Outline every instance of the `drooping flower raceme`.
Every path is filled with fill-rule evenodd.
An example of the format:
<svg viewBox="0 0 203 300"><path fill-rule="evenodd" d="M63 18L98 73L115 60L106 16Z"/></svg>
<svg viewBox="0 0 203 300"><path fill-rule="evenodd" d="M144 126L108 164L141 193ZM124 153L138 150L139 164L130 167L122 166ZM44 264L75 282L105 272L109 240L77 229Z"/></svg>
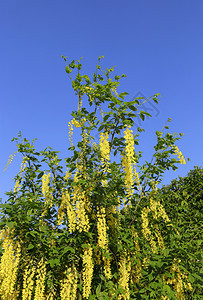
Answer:
<svg viewBox="0 0 203 300"><path fill-rule="evenodd" d="M131 197L133 195L134 191L133 187L134 185L134 160L133 162L134 154L134 142L133 131L129 129L130 127L129 125L124 132L125 144L126 144L124 153L122 153L122 165L125 172L125 178L124 176L127 193L127 197ZM137 177L137 172L136 174L136 179Z"/></svg>
<svg viewBox="0 0 203 300"><path fill-rule="evenodd" d="M186 164L184 157L182 153L177 146L174 146L175 153L178 157L180 159L180 163L182 164Z"/></svg>
<svg viewBox="0 0 203 300"><path fill-rule="evenodd" d="M46 270L46 266L44 261L43 258L42 258L38 264L37 269L36 282L36 286L35 291L34 300L45 300L45 294L44 296L45 288L45 284Z"/></svg>
<svg viewBox="0 0 203 300"><path fill-rule="evenodd" d="M91 246L92 245L88 245L88 246L89 247L85 248L83 256L83 270L82 274L83 282L83 297L84 299L88 299L91 291L91 286L93 274L93 270L94 268L92 256L93 252Z"/></svg>
<svg viewBox="0 0 203 300"><path fill-rule="evenodd" d="M98 240L98 247L99 247L104 250L105 253L108 253L108 242L107 227L108 229L106 222L106 212L104 207L100 207L102 208L98 208L97 217L97 222ZM104 272L106 277L109 278L111 277L111 270L110 259L107 257L103 255L102 257L104 262Z"/></svg>
<svg viewBox="0 0 203 300"><path fill-rule="evenodd" d="M76 299L77 287L77 271L75 267L71 268L68 268L67 270L67 274L65 274L65 278L62 280L61 281L61 288L60 292L61 300L74 300Z"/></svg>
<svg viewBox="0 0 203 300"><path fill-rule="evenodd" d="M7 229L1 232L1 234L0 238L3 238L3 242L2 246L3 250L3 253L1 257L0 268L0 291L1 299L4 300L10 299L8 300L15 299L15 292L14 288L16 283L18 267L20 259L20 255L21 249L19 244L15 244L10 236L10 231L11 230Z"/></svg>

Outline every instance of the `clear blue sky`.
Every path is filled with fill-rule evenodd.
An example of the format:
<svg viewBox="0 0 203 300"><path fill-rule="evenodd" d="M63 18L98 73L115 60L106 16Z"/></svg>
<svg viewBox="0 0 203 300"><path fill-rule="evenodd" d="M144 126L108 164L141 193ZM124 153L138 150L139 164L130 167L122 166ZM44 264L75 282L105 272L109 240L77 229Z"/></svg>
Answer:
<svg viewBox="0 0 203 300"><path fill-rule="evenodd" d="M36 146L39 151L48 145L61 152L61 157L67 157L68 137L68 123L71 111L77 109L76 99L68 77L64 70L64 63L60 55L68 56L69 60L82 58L85 70L89 75L93 72L98 56L104 55L103 68L117 65L116 74L125 73L128 77L123 79L120 90L129 92L129 99L140 92L147 97L159 92L162 96L160 104L155 108L148 106L153 116L142 125L146 131L143 135L140 149L144 151L145 158L150 160L155 142L155 131L160 130L167 119L172 118L170 125L170 132L182 132L186 135L178 142L178 146L186 157L192 160L185 165L181 165L178 171L165 173L164 183L168 184L172 178L185 175L196 165L202 166L203 161L202 156L203 94L202 90L203 68L203 1L173 0L127 0L123 1L119 0L88 1L80 0L0 0L0 7L0 127L1 139L0 156L0 198L6 199L4 192L9 191L13 186L12 179L19 170L21 157L15 159L4 173L3 170L10 154L16 150L15 143L11 143L11 139L21 130L24 137L30 139L37 138Z"/></svg>

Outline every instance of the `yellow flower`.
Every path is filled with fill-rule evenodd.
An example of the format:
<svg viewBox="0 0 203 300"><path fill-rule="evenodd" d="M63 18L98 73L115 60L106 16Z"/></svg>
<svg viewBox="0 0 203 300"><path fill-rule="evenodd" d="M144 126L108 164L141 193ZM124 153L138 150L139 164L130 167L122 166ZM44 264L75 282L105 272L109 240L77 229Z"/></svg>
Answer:
<svg viewBox="0 0 203 300"><path fill-rule="evenodd" d="M107 279L110 279L111 277L111 268L110 259L104 256L103 258L104 264L104 273Z"/></svg>
<svg viewBox="0 0 203 300"><path fill-rule="evenodd" d="M98 240L98 247L103 248L101 249L105 250L102 256L104 263L104 272L105 276L109 279L111 276L111 270L110 259L104 255L104 253L108 254L108 238L107 233L106 214L105 209L106 208L102 207L99 209L98 207L97 218L97 222Z"/></svg>
<svg viewBox="0 0 203 300"><path fill-rule="evenodd" d="M92 257L92 249L90 245L88 245L88 248L85 248L83 256L83 270L82 274L83 282L83 298L88 299L91 291L91 284L93 275L93 271L94 267Z"/></svg>
<svg viewBox="0 0 203 300"><path fill-rule="evenodd" d="M77 271L75 267L72 268L74 269L69 268L67 269L67 273L65 278L62 280L61 281L61 290L60 292L61 300L74 300L76 299L77 287Z"/></svg>
<svg viewBox="0 0 203 300"><path fill-rule="evenodd" d="M134 131L130 130L131 126L128 126L124 132L125 144L126 144L125 148L125 152L122 153L122 165L125 172L124 178L127 191L127 197L129 198L133 195L134 191L134 181L136 182L140 192L141 192L141 187L138 174L135 167L134 156L134 139L133 132Z"/></svg>
<svg viewBox="0 0 203 300"><path fill-rule="evenodd" d="M4 172L8 167L11 163L13 159L16 154L15 153L17 152L15 152L9 156L9 159L5 168L3 171Z"/></svg>
<svg viewBox="0 0 203 300"><path fill-rule="evenodd" d="M49 185L51 173L46 174L48 175L45 174L43 175L42 180L42 193L45 198L48 193L49 189Z"/></svg>
<svg viewBox="0 0 203 300"><path fill-rule="evenodd" d="M72 203L75 207L76 217L76 229L80 231L79 232L85 231L89 231L89 219L87 214L86 209L89 205L89 202L87 196L86 198L85 190L84 192L79 184L78 184L74 186ZM75 183L78 182L78 176L79 170L77 170L77 171L74 177L74 181ZM77 165L77 168L81 167Z"/></svg>
<svg viewBox="0 0 203 300"><path fill-rule="evenodd" d="M100 207L102 208L98 209L97 216L97 222L98 240L98 246L102 248L102 249L106 249L108 244L107 232L106 219L106 214L105 209L104 207Z"/></svg>
<svg viewBox="0 0 203 300"><path fill-rule="evenodd" d="M9 229L3 231L1 235L1 239L3 236L3 242L2 246L3 250L3 253L1 257L0 270L0 291L1 299L4 300L8 300L15 299L16 292L14 288L14 287L16 283L18 268L19 263L20 259L20 253L21 249L19 244L14 244L12 239L10 235L11 233Z"/></svg>
<svg viewBox="0 0 203 300"><path fill-rule="evenodd" d="M34 277L36 269L34 265L33 267L33 261L30 261L30 264L25 268L23 278L23 285L22 296L22 300L31 300L32 296L32 294L34 283Z"/></svg>
<svg viewBox="0 0 203 300"><path fill-rule="evenodd" d="M46 266L44 262L43 257L38 264L37 270L36 281L36 286L35 291L34 300L45 300L45 294L44 296L45 286L46 268Z"/></svg>
<svg viewBox="0 0 203 300"><path fill-rule="evenodd" d="M81 125L75 118L72 120L72 124L77 128L81 127Z"/></svg>
<svg viewBox="0 0 203 300"><path fill-rule="evenodd" d="M67 180L71 178L71 172L70 174L67 170L66 173L64 177L65 180Z"/></svg>
<svg viewBox="0 0 203 300"><path fill-rule="evenodd" d="M150 229L149 228L149 222L148 215L150 211L150 209L145 207L144 207L141 215L142 221L142 232L145 238L149 241L152 248L152 251L155 252L156 252L156 248L157 249L155 241L154 241L152 233Z"/></svg>
<svg viewBox="0 0 203 300"><path fill-rule="evenodd" d="M192 287L190 283L189 282L188 277L183 271L182 273L179 266L180 260L174 259L173 264L171 267L170 273L172 274L172 278L165 279L167 278L164 276L163 275L163 279L166 283L167 284L171 284L176 292L176 296L178 300L186 299L185 298L184 296L185 290L192 290Z"/></svg>
<svg viewBox="0 0 203 300"><path fill-rule="evenodd" d="M182 153L178 148L177 146L174 146L175 153L178 157L180 159L180 163L182 164L186 164L184 157Z"/></svg>
<svg viewBox="0 0 203 300"><path fill-rule="evenodd" d="M126 254L125 252L124 254L121 258L119 264L119 282L118 280L119 285L123 288L123 294L118 296L118 300L123 299L130 299L129 286L130 267L130 262L128 261L127 263Z"/></svg>
<svg viewBox="0 0 203 300"><path fill-rule="evenodd" d="M66 209L68 218L69 226L69 230L71 234L74 230L75 232L76 222L76 213L73 206L72 205L70 201L70 196L68 192L68 191L64 192L63 192L62 196L62 200L61 205L58 212L57 221L58 225L62 224L64 216L64 212Z"/></svg>
<svg viewBox="0 0 203 300"><path fill-rule="evenodd" d="M72 148L73 144L72 136L73 134L73 129L72 122L70 122L68 123L69 131L69 140Z"/></svg>
<svg viewBox="0 0 203 300"><path fill-rule="evenodd" d="M19 191L21 186L20 183L21 179L21 175L23 172L25 170L28 159L27 156L24 156L22 161L19 174L18 174L20 177L16 182L14 189L14 192L18 192Z"/></svg>

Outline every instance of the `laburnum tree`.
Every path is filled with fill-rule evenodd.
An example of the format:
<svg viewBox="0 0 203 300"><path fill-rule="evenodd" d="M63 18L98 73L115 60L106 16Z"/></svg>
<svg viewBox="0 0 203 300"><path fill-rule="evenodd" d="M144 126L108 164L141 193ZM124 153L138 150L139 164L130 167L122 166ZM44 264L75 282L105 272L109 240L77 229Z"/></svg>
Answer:
<svg viewBox="0 0 203 300"><path fill-rule="evenodd" d="M163 133L170 128L165 124L162 130L156 132L157 140L154 150L152 161L139 164L143 152L138 150L141 128L137 128L137 132L133 132L135 121L138 116L143 120L151 114L138 109L149 100L158 103L159 95L157 94L147 99L141 97L126 102L127 93L118 93L119 82L124 75L113 75L113 68L102 71L99 59L92 79L87 75L82 75L82 67L81 60L68 63L65 56L66 71L72 82L72 86L78 98L78 109L72 112L72 119L68 122L70 145L68 149L70 154L65 160L65 170L57 153L50 147L38 152L34 146L34 140L30 142L20 134L12 140L17 142L17 153L22 155L22 162L19 173L15 176L15 188L7 193L8 199L1 207L1 219L0 223L1 235L0 290L1 299L21 299L26 300L57 299L187 299L192 292L193 288L189 280L189 273L181 256L181 235L164 208L163 199L157 196L157 186L162 180L164 171L171 168L175 170L179 162L185 164L185 159L175 143L181 138L177 134ZM74 131L82 137L75 145L73 142ZM95 134L99 134L99 143L94 142ZM14 158L12 154L8 163Z"/></svg>

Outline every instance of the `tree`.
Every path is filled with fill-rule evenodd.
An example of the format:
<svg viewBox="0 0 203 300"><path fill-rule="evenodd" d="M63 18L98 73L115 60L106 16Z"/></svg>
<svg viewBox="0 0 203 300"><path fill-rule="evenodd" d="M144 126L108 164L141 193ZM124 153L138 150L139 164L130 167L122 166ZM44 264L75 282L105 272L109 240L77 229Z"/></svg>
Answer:
<svg viewBox="0 0 203 300"><path fill-rule="evenodd" d="M139 134L143 130L139 127L134 135L132 129L137 115L137 108L147 101L159 102L158 94L147 99L137 98L132 101L125 101L126 92L118 94L117 89L124 74L120 76L116 75L112 78L113 67L102 72L99 59L92 80L86 75L81 74L81 60L67 64L67 58L63 57L66 64L66 71L72 82L72 86L78 98L78 109L72 112L72 119L69 123L69 135L71 156L65 159L66 171L60 164L61 160L58 156L58 152L49 147L39 152L34 147L34 139L31 143L20 134L12 140L17 142L18 151L23 157L20 172L15 176L15 189L7 193L8 199L1 207L2 216L0 224L2 243L2 251L0 269L0 291L2 299L137 299L182 299L192 288L188 278L187 269L182 269L184 262L179 261L175 250L170 251L178 235L157 196L156 186L161 180L166 169L177 169L176 163L185 163L184 157L175 144L180 137L176 134L162 133L170 127L164 125L162 130L156 132L157 140L152 161L139 166L139 160L142 155L140 151L136 152L134 146L139 144ZM71 136L75 130L80 131L81 139L75 146ZM99 145L94 142L94 131L100 132ZM142 110L139 114L143 121L146 115L151 115ZM75 69L77 73L73 79L72 73Z"/></svg>
<svg viewBox="0 0 203 300"><path fill-rule="evenodd" d="M202 237L203 227L203 171L202 167L196 167L189 172L187 176L173 180L168 186L164 186L158 190L158 196L165 209L167 214L178 231L181 237L181 247L183 259L185 264L185 268L190 271L190 277L193 283L193 288L192 299L200 299L202 294L202 263L203 259L202 254L202 245L203 241Z"/></svg>

